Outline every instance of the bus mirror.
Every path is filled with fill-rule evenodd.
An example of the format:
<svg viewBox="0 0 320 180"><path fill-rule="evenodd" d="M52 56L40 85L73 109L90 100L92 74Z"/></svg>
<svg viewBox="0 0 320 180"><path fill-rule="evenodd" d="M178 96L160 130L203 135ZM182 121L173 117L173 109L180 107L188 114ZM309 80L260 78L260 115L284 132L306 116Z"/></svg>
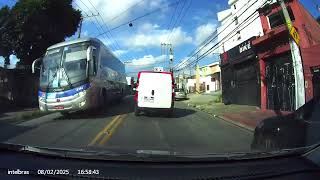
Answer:
<svg viewBox="0 0 320 180"><path fill-rule="evenodd" d="M34 60L32 64L32 73L34 74L35 73L36 65L38 62L42 60L42 58L37 58L39 59ZM39 69L38 67L37 69Z"/></svg>

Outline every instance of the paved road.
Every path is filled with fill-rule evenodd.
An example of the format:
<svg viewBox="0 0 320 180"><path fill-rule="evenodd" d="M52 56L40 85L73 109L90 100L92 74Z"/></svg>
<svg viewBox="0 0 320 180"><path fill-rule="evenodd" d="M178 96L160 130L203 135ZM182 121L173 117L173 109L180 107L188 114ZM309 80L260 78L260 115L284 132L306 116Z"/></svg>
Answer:
<svg viewBox="0 0 320 180"><path fill-rule="evenodd" d="M82 149L84 148L96 150L127 150L131 151L142 150L162 150L179 152L184 153L214 153L250 151L250 146L252 138L252 133L202 112L190 108L183 102L175 102L175 112L172 118L168 118L160 114L149 114L136 117L133 113L133 96L124 98L119 104L111 105L104 111L94 115L85 113L77 114L73 114L68 117L61 116L60 114L52 114L47 117L28 121L18 124L11 124L4 122L0 122L0 141L5 142L16 143L34 146L57 148L69 148Z"/></svg>

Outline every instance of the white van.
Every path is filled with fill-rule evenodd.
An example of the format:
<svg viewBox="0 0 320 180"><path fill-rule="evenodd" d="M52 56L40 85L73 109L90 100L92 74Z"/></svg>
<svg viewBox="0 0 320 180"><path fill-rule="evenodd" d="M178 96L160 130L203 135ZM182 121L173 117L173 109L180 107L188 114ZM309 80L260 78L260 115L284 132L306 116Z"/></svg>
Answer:
<svg viewBox="0 0 320 180"><path fill-rule="evenodd" d="M135 107L135 115L138 116L141 111L160 110L165 110L165 112L168 116L172 115L174 107L174 85L173 74L170 72L143 71L142 71L138 73L138 77L136 87L135 102L136 100Z"/></svg>

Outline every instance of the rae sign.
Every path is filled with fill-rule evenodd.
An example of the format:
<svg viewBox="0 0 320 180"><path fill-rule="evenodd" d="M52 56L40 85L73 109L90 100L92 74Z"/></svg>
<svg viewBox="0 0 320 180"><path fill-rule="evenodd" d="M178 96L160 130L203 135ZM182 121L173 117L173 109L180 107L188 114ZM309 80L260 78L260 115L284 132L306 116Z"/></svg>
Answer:
<svg viewBox="0 0 320 180"><path fill-rule="evenodd" d="M241 53L252 48L251 47L250 41L248 41L239 46L239 53Z"/></svg>

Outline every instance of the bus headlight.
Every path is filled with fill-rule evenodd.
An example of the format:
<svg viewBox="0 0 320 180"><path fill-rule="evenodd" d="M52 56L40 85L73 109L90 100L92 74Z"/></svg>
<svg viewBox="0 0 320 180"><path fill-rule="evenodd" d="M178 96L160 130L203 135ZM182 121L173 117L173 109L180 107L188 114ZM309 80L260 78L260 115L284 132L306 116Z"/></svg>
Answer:
<svg viewBox="0 0 320 180"><path fill-rule="evenodd" d="M83 101L79 103L79 107L81 107L85 105L86 101L85 99L84 101Z"/></svg>
<svg viewBox="0 0 320 180"><path fill-rule="evenodd" d="M41 97L38 98L40 102L44 102L45 98Z"/></svg>

